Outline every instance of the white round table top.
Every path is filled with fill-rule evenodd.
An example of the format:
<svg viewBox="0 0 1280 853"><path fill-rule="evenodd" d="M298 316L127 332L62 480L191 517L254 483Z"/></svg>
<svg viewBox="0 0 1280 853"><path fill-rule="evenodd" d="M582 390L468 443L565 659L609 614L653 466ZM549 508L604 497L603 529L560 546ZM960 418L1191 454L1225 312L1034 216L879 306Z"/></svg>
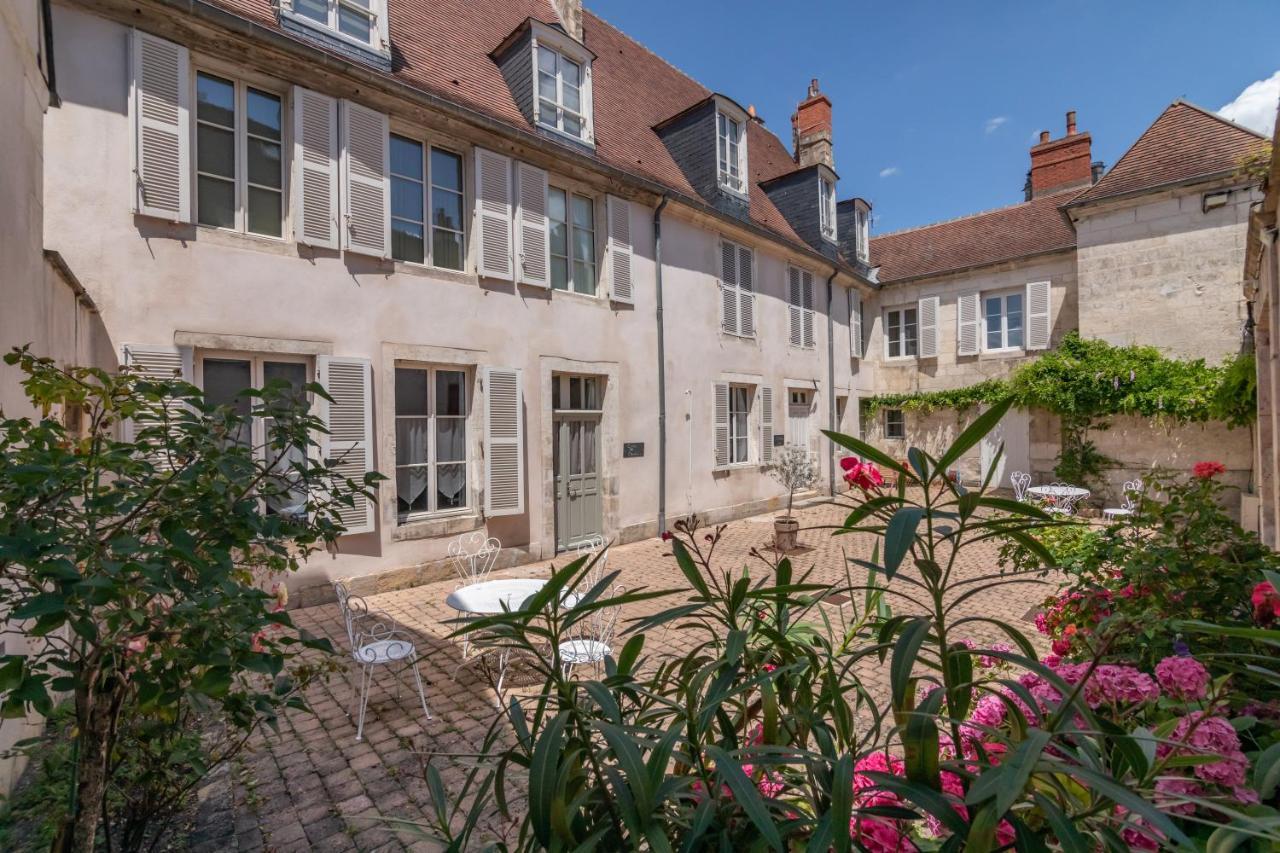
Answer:
<svg viewBox="0 0 1280 853"><path fill-rule="evenodd" d="M1089 490L1079 487L1064 485L1043 485L1030 487L1026 490L1032 494L1056 497L1084 497L1090 494Z"/></svg>
<svg viewBox="0 0 1280 853"><path fill-rule="evenodd" d="M531 579L518 578L491 580L459 588L448 595L445 603L459 612L482 614L494 614L509 610L518 610L527 598L538 592L546 583L546 579Z"/></svg>

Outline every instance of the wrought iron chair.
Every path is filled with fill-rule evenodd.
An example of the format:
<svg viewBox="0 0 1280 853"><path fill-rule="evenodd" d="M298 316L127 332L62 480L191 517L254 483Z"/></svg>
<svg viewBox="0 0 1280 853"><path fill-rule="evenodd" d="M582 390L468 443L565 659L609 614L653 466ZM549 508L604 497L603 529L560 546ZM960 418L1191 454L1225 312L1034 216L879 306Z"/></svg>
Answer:
<svg viewBox="0 0 1280 853"><path fill-rule="evenodd" d="M353 659L361 666L361 683L358 703L357 742L361 741L374 667L400 663L407 665L412 670L420 700L427 719L431 719L431 714L426 702L422 679L417 667L418 654L413 638L390 617L382 612L370 610L363 598L353 596L345 582L337 581L334 586L347 634ZM397 679L397 695L401 684Z"/></svg>
<svg viewBox="0 0 1280 853"><path fill-rule="evenodd" d="M482 582L487 580L495 565L501 549L501 542L494 537L487 537L483 531L477 530L459 536L449 544L448 555L463 586Z"/></svg>
<svg viewBox="0 0 1280 853"><path fill-rule="evenodd" d="M620 614L621 606L615 605L594 610L572 625L558 647L560 661L566 675L570 674L575 666L592 665L597 676L604 659L612 653L612 645ZM625 594L625 586L615 585L601 595L605 598L613 598Z"/></svg>
<svg viewBox="0 0 1280 853"><path fill-rule="evenodd" d="M1027 494L1027 490L1031 483L1032 478L1029 473L1019 471L1015 471L1010 474L1010 479L1013 486L1015 500L1022 502L1026 500Z"/></svg>
<svg viewBox="0 0 1280 853"><path fill-rule="evenodd" d="M565 606L574 606L577 602L577 593L586 593L599 583L601 579L607 575L607 565L609 556L607 543L602 535L596 534L584 540L574 547L575 559L586 556L589 561L594 558L595 562L575 586L576 592L572 592L566 595L564 601Z"/></svg>
<svg viewBox="0 0 1280 853"><path fill-rule="evenodd" d="M1135 497L1143 492L1143 483L1141 479L1136 479L1124 483L1119 507L1109 508L1103 510L1104 519L1113 520L1133 515L1136 510L1136 502Z"/></svg>

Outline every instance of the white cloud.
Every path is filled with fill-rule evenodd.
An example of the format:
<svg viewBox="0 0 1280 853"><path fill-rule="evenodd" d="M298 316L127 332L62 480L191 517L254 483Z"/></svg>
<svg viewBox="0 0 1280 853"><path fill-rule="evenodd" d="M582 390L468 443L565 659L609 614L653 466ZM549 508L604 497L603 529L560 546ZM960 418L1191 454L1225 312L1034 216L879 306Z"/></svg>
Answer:
<svg viewBox="0 0 1280 853"><path fill-rule="evenodd" d="M992 134L1009 121L1008 116L997 116L986 120L984 127L984 132L988 135Z"/></svg>
<svg viewBox="0 0 1280 853"><path fill-rule="evenodd" d="M1251 83L1232 101L1217 110L1223 117L1268 136L1272 134L1276 120L1278 99L1280 101L1280 70L1269 78Z"/></svg>
<svg viewBox="0 0 1280 853"><path fill-rule="evenodd" d="M887 178L895 176L900 173L900 169L896 166L890 166L880 170L879 175L882 178Z"/></svg>

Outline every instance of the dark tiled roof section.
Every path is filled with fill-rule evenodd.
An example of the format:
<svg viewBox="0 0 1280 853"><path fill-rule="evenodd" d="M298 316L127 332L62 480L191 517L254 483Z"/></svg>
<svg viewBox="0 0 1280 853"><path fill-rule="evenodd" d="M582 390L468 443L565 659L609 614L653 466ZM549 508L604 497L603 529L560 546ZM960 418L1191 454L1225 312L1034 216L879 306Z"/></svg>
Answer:
<svg viewBox="0 0 1280 853"><path fill-rule="evenodd" d="M1076 243L1075 231L1059 208L1080 192L1076 190L1042 196L1031 201L930 225L873 237L870 242L870 264L880 267L879 279L883 283L918 278L997 263L1074 247Z"/></svg>
<svg viewBox="0 0 1280 853"><path fill-rule="evenodd" d="M390 35L394 54L393 79L527 131L532 128L518 107L498 67L489 54L528 17L555 25L559 20L549 0L390 0ZM662 185L684 196L697 196L652 127L710 95L710 91L590 11L583 10L584 43L597 55L592 65L596 157L605 164ZM796 168L782 141L754 121L748 131L748 153L753 179L750 194L751 219L792 243L804 244L756 183ZM281 31L271 0L206 0L269 29Z"/></svg>
<svg viewBox="0 0 1280 853"><path fill-rule="evenodd" d="M1200 107L1182 100L1172 103L1138 139L1100 181L1075 199L1076 204L1132 193L1167 185L1232 172L1243 158L1265 146L1265 138Z"/></svg>

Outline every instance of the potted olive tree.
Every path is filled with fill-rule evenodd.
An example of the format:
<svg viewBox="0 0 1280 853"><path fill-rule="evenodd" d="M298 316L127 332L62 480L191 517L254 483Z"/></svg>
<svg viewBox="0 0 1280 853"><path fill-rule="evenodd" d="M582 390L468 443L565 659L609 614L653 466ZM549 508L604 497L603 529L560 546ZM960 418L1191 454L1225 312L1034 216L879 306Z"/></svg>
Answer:
<svg viewBox="0 0 1280 853"><path fill-rule="evenodd" d="M774 524L775 536L775 546L779 551L788 552L797 546L798 539L799 521L792 516L793 502L795 491L810 488L817 479L817 470L806 448L798 446L787 446L782 448L775 462L766 467L766 471L787 490L786 514L775 518Z"/></svg>

